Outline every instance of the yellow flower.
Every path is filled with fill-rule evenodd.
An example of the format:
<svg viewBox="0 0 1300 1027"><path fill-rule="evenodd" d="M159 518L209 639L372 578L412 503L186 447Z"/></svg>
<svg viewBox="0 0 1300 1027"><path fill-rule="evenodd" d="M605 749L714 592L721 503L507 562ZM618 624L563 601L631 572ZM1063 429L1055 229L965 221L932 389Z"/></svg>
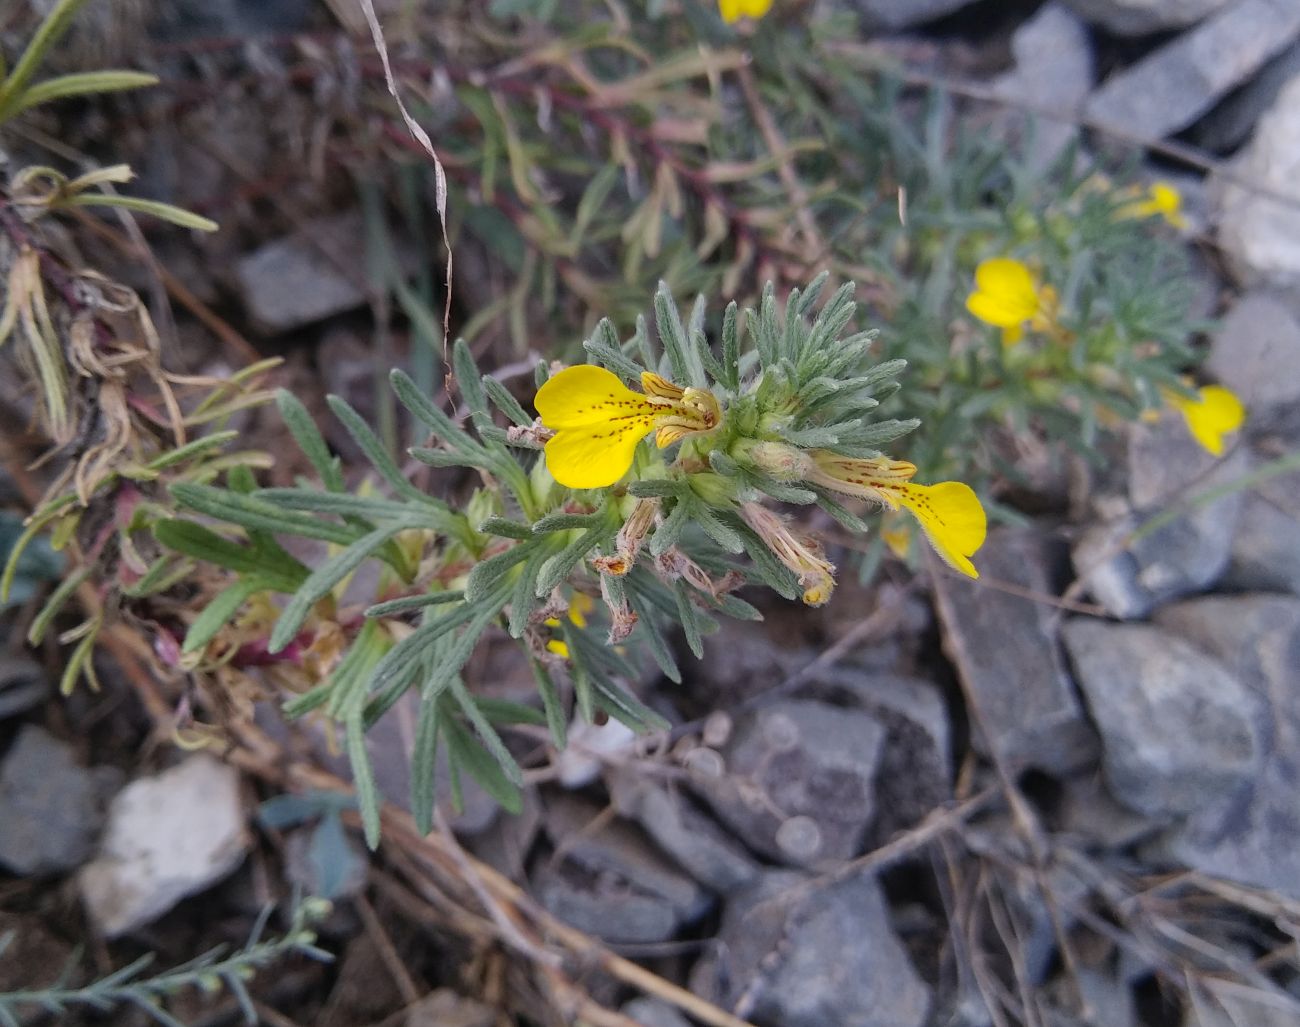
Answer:
<svg viewBox="0 0 1300 1027"><path fill-rule="evenodd" d="M596 488L611 485L620 479L632 465L638 443L653 431L660 449L695 434L711 431L721 422L721 410L715 397L707 390L679 387L648 371L640 376L645 395L629 390L611 371L592 365L576 365L560 372L541 386L534 401L544 426L557 433L545 445L546 464L558 483L571 488Z"/></svg>
<svg viewBox="0 0 1300 1027"><path fill-rule="evenodd" d="M1055 324L1058 300L1055 289L1049 285L1041 285L1025 264L1011 258L992 258L979 263L975 273L976 289L967 297L966 306L971 314L985 322L1003 329L1003 343L1009 345L1020 340L1026 322L1036 331L1050 330Z"/></svg>
<svg viewBox="0 0 1300 1027"><path fill-rule="evenodd" d="M729 24L734 23L745 17L756 19L761 18L768 13L772 5L773 0L719 0L719 9L722 19Z"/></svg>
<svg viewBox="0 0 1300 1027"><path fill-rule="evenodd" d="M915 517L931 545L943 560L955 569L972 578L980 576L970 559L984 543L987 529L986 515L974 491L961 482L943 482L932 485L917 485L909 480L916 472L915 466L905 461L892 461L885 458L859 459L844 457L828 451L818 450L811 452L817 468L808 480L833 491L883 504L891 510L905 509Z"/></svg>
<svg viewBox="0 0 1300 1027"><path fill-rule="evenodd" d="M1244 423L1245 409L1239 398L1227 388L1216 385L1200 387L1195 397L1189 397L1162 389L1165 400L1181 413L1193 438L1207 451L1216 456L1221 455L1224 449L1224 435L1234 432Z"/></svg>
<svg viewBox="0 0 1300 1027"><path fill-rule="evenodd" d="M568 603L567 617L571 624L580 629L587 627L587 615L594 609L595 603L593 598L585 593L575 592ZM570 651L565 641L554 639L547 642L546 647L548 651L565 659L569 658ZM548 618L544 623L551 628L558 627L562 624L557 618Z"/></svg>
<svg viewBox="0 0 1300 1027"><path fill-rule="evenodd" d="M1146 193L1144 198L1131 200L1117 208L1115 216L1122 219L1143 219L1156 216L1162 217L1172 226L1181 229L1187 227L1187 221L1182 212L1182 197L1177 188L1165 181L1158 181L1151 184Z"/></svg>

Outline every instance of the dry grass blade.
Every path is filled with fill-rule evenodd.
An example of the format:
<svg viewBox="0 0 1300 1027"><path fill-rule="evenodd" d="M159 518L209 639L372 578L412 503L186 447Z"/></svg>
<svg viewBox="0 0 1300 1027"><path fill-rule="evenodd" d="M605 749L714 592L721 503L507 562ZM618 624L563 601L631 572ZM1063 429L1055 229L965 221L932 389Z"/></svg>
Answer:
<svg viewBox="0 0 1300 1027"><path fill-rule="evenodd" d="M446 211L448 190L445 170L426 131L417 123L409 112L400 94L391 65L386 41L372 0L360 0L362 9L370 29L373 41L382 63L387 87L397 106L407 128L433 162L435 177L435 205L438 213L443 240L447 250L447 266L445 280L445 297L443 327L444 358L447 352L450 331L451 297L453 274L453 257L447 225Z"/></svg>

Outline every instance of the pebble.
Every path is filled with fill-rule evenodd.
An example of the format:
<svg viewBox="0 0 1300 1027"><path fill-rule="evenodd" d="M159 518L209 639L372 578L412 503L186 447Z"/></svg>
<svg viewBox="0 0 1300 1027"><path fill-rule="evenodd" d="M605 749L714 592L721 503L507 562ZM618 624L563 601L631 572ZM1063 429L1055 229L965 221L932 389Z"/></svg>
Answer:
<svg viewBox="0 0 1300 1027"><path fill-rule="evenodd" d="M196 893L227 877L242 861L251 844L236 770L201 752L155 776L139 779L124 787L110 806L106 830L96 859L81 870L77 883L92 923L104 937L116 937L152 922L183 898Z"/></svg>

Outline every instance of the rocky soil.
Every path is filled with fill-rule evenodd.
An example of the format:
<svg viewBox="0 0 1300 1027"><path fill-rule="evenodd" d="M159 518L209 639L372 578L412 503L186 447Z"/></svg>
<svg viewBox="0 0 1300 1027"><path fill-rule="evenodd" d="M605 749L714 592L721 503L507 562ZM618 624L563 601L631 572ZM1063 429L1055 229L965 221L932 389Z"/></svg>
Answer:
<svg viewBox="0 0 1300 1027"><path fill-rule="evenodd" d="M870 589L843 588L825 611L769 607L765 625L727 624L699 664L684 654L685 686L649 680L644 698L680 726L669 739L636 740L614 724L575 735L574 748L531 788L524 814L509 818L472 787L451 826L468 852L514 880L556 917L758 1027L990 1027L1003 1024L1192 1027L1300 1024L1300 570L1300 470L1275 474L1276 458L1300 451L1300 11L1294 0L1071 0L1003 5L993 0L834 0L862 14L864 34L902 53L920 40L940 68L982 67L977 86L1007 100L998 131L1023 133L1026 110L1059 115L1034 141L1045 164L1084 126L1085 147L1153 145L1151 173L1175 179L1189 197L1209 314L1207 373L1243 397L1249 426L1221 459L1200 452L1175 419L1131 427L1105 470L1088 472L1075 517L995 529L980 556L980 582L888 570ZM453 925L412 916L383 853L368 855L336 809L274 806L220 759L161 746L124 681L105 665L105 693L56 697L57 654L24 655L19 643L30 608L19 602L0 616L13 641L0 656L0 936L15 931L0 959L0 991L50 981L70 958L82 980L151 948L178 962L216 941L237 940L262 903L295 885L336 899L322 942L340 957L332 967L292 966L254 989L285 1024L495 1025L489 969L468 966ZM170 264L199 295L221 296L258 344L285 353L305 393L343 392L364 409L370 381L364 290L337 269L361 223L357 210ZM209 12L219 34L320 27L319 11L290 3ZM638 995L593 973L593 988L632 1025L679 1027L698 1022L659 995ZM408 725L399 705L371 739L381 788L402 802ZM238 183L207 160L189 198L237 190ZM482 672L507 693L532 689L506 655ZM184 1022L230 1023L231 1005L197 997ZM140 155L145 181L176 183L176 167ZM89 938L95 959L77 963L73 945ZM219 126L234 141L257 126Z"/></svg>

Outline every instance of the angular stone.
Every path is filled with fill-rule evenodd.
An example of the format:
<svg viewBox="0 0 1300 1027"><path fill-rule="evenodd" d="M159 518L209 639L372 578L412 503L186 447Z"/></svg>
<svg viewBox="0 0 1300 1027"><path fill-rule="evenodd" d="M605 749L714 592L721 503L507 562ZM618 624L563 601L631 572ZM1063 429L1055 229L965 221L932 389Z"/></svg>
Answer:
<svg viewBox="0 0 1300 1027"><path fill-rule="evenodd" d="M1245 591L1284 591L1300 596L1300 471L1259 483L1244 498L1239 525L1233 541L1229 566L1221 581L1224 587Z"/></svg>
<svg viewBox="0 0 1300 1027"><path fill-rule="evenodd" d="M1194 507L1174 521L1129 541L1143 521L1194 495L1233 481L1248 472L1252 460L1247 446L1236 446L1221 458L1210 455L1192 439L1180 417L1169 412L1155 424L1137 424L1130 428L1128 454L1128 507L1137 512L1088 529L1074 546L1073 559L1077 572L1086 578L1091 595L1112 615L1126 620L1146 617L1158 604L1210 588L1226 570L1243 502L1242 490L1233 490L1211 502Z"/></svg>
<svg viewBox="0 0 1300 1027"><path fill-rule="evenodd" d="M861 13L865 28L895 30L922 24L950 14L973 2L973 0L851 0L852 5Z"/></svg>
<svg viewBox="0 0 1300 1027"><path fill-rule="evenodd" d="M19 714L40 704L50 692L50 684L40 666L25 658L2 655L0 659L0 720Z"/></svg>
<svg viewBox="0 0 1300 1027"><path fill-rule="evenodd" d="M1253 433L1272 430L1294 431L1300 428L1300 322L1280 296L1258 291L1246 294L1229 311L1218 326L1205 367L1211 376L1238 395L1247 409L1247 429Z"/></svg>
<svg viewBox="0 0 1300 1027"><path fill-rule="evenodd" d="M1021 25L1012 36L1011 47L1015 63L1013 69L990 83L990 89L999 96L1012 101L1026 96L1033 97L1034 106L1061 112L1062 118L1033 117L1010 109L1004 124L1018 136L1032 140L1027 159L1031 166L1041 169L1047 168L1078 133L1076 125L1067 116L1080 109L1094 83L1094 55L1088 29L1069 9L1051 1Z"/></svg>
<svg viewBox="0 0 1300 1027"><path fill-rule="evenodd" d="M938 606L972 708L972 742L980 753L996 752L1014 771L1032 766L1051 772L1070 772L1096 757L1096 738L1082 708L1051 631L1054 609L1046 604L979 582L954 578L944 584L945 599ZM992 531L979 555L980 570L987 578L1007 583L1031 594L1057 596L1056 567L1065 561L1055 542L1039 533L1018 529L1000 529Z"/></svg>
<svg viewBox="0 0 1300 1027"><path fill-rule="evenodd" d="M1260 117L1272 106L1288 81L1300 74L1300 43L1293 43L1287 50L1272 60L1248 82L1221 102L1193 128L1191 137L1194 144L1205 150L1222 154L1236 149L1249 138Z"/></svg>
<svg viewBox="0 0 1300 1027"><path fill-rule="evenodd" d="M861 873L829 887L802 889L809 879L791 871L769 872L757 885L735 896L727 904L715 947L698 962L692 974L692 989L729 1010L744 996L743 1018L757 1023L796 1027L922 1027L931 1007L931 990L919 976L893 929L881 890L873 877Z"/></svg>
<svg viewBox="0 0 1300 1027"><path fill-rule="evenodd" d="M1290 290L1300 285L1300 75L1294 76L1280 91L1272 107L1261 117L1251 140L1230 167L1238 181L1220 179L1217 239L1235 275L1247 285L1271 285Z"/></svg>
<svg viewBox="0 0 1300 1027"><path fill-rule="evenodd" d="M545 828L562 857L543 860L531 878L540 901L553 913L576 927L613 942L645 943L669 940L681 926L697 919L711 908L712 898L693 880L659 852L637 828L621 820L601 821L602 807L572 795L553 795L546 797Z"/></svg>
<svg viewBox="0 0 1300 1027"><path fill-rule="evenodd" d="M884 728L886 735L876 779L876 816L868 835L868 849L883 843L897 832L910 827L952 797L951 727L946 703L935 685L925 680L863 669L842 663L819 674L814 696L862 709Z"/></svg>
<svg viewBox="0 0 1300 1027"><path fill-rule="evenodd" d="M134 781L119 793L109 809L107 828L96 859L82 869L77 881L90 918L103 935L112 938L155 920L181 899L206 888L227 876L242 860L251 843L240 793L238 772L201 752L156 776Z"/></svg>
<svg viewBox="0 0 1300 1027"><path fill-rule="evenodd" d="M1084 18L1118 35L1139 36L1192 25L1228 5L1229 0L1062 0L1065 4Z"/></svg>
<svg viewBox="0 0 1300 1027"><path fill-rule="evenodd" d="M875 810L873 786L885 736L883 728L865 713L810 701L784 701L740 717L723 752L726 771L717 777L698 775L691 782L718 816L750 846L772 859L796 865L814 866L856 855Z"/></svg>
<svg viewBox="0 0 1300 1027"><path fill-rule="evenodd" d="M1131 66L1109 76L1088 102L1086 112L1091 120L1103 126L1139 138L1161 139L1190 125L1227 92L1247 79L1270 59L1283 51L1300 33L1300 6L1289 0L1239 0Z"/></svg>
<svg viewBox="0 0 1300 1027"><path fill-rule="evenodd" d="M691 799L679 792L673 792L636 772L630 771L616 774L611 781L614 802L622 814L638 822L657 846L671 857L696 880L717 893L726 894L752 882L759 874L759 866L738 843L729 837L711 820L695 807Z"/></svg>
<svg viewBox="0 0 1300 1027"><path fill-rule="evenodd" d="M77 868L90 857L104 820L104 802L118 781L117 771L100 772L79 767L69 746L33 724L24 726L0 764L0 867L20 876L60 873Z"/></svg>
<svg viewBox="0 0 1300 1027"><path fill-rule="evenodd" d="M1220 663L1162 628L1135 624L1116 624L1079 617L1064 624L1063 636L1082 690L1101 734L1103 768L1110 793L1123 805L1157 819L1173 819L1236 802L1263 765L1267 742L1262 729L1264 710L1260 698Z"/></svg>
<svg viewBox="0 0 1300 1027"><path fill-rule="evenodd" d="M1168 842L1167 851L1177 860L1196 869L1300 898L1300 803L1296 800L1300 779L1300 598L1267 594L1204 597L1163 608L1157 615L1158 623L1218 660L1257 697L1264 710L1264 765L1239 800L1226 810L1208 808L1196 814Z"/></svg>
<svg viewBox="0 0 1300 1027"><path fill-rule="evenodd" d="M620 1012L634 1021L642 1027L691 1027L690 1022L674 1007L658 999L650 997L640 997L624 1005Z"/></svg>

